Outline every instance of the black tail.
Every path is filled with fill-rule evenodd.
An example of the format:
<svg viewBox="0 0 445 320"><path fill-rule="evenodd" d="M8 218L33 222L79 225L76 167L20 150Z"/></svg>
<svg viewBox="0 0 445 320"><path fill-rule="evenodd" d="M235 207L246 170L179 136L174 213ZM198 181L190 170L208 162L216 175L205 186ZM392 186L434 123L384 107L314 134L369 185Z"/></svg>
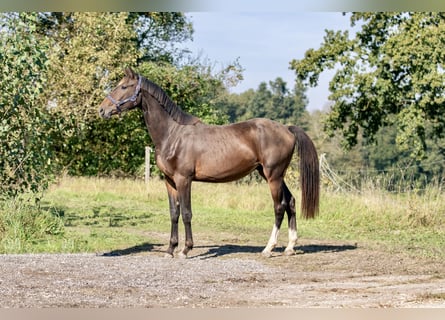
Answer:
<svg viewBox="0 0 445 320"><path fill-rule="evenodd" d="M288 128L295 136L297 140L297 145L298 155L300 159L300 181L302 197L301 202L301 212L303 217L307 219L309 218L313 218L318 214L319 210L320 181L319 168L319 162L317 152L312 141L306 133L300 128L296 126L289 126Z"/></svg>

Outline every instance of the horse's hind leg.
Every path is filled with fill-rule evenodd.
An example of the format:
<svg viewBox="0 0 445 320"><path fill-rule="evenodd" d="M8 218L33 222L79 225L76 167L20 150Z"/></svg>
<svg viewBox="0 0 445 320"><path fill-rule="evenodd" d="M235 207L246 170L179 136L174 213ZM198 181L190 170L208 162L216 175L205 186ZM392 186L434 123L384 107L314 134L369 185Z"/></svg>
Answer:
<svg viewBox="0 0 445 320"><path fill-rule="evenodd" d="M287 255L294 255L295 253L294 248L296 244L298 238L297 233L296 218L295 199L284 182L283 180L283 191L285 207L288 217L288 225L289 241L287 246L284 252L286 256Z"/></svg>
<svg viewBox="0 0 445 320"><path fill-rule="evenodd" d="M270 238L265 248L262 252L263 256L270 257L273 250L277 244L279 231L284 217L285 207L283 189L282 187L284 182L283 183L282 177L278 179L268 179L270 189L274 204L275 221Z"/></svg>

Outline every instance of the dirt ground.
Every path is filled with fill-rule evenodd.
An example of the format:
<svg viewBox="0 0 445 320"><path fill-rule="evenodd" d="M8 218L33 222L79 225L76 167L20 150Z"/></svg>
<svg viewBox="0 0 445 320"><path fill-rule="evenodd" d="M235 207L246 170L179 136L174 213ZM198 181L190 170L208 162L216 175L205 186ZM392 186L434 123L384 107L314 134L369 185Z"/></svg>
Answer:
<svg viewBox="0 0 445 320"><path fill-rule="evenodd" d="M226 244L202 244L194 249L187 260L164 258L166 246L146 243L136 247L99 254L40 254L0 255L0 307L167 307L171 308L178 307L445 307L445 268L442 263L415 259L399 254L392 254L354 244L345 243L321 242L299 239L297 254L291 257L283 256L278 249L270 259L261 256L262 247Z"/></svg>

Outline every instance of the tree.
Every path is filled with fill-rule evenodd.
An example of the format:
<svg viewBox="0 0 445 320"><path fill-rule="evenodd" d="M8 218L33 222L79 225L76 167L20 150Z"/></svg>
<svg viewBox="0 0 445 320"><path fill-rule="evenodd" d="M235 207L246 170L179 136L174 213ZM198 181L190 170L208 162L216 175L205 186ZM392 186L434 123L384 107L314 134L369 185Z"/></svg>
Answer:
<svg viewBox="0 0 445 320"><path fill-rule="evenodd" d="M221 113L226 115L229 123L234 123L241 120L247 118L246 114L248 105L255 95L255 92L252 88L239 94L231 93L227 92L221 96L221 98L217 103L217 107Z"/></svg>
<svg viewBox="0 0 445 320"><path fill-rule="evenodd" d="M248 118L260 117L266 117L268 113L273 109L272 98L272 93L269 89L266 82L261 82L258 87L253 98L249 103L248 107L247 114L246 114Z"/></svg>
<svg viewBox="0 0 445 320"><path fill-rule="evenodd" d="M337 68L336 73L330 83L331 94L329 98L334 104L326 122L326 128L332 135L336 130L340 130L348 147L357 143L357 137L360 130L368 142L372 142L374 136L380 128L394 124L398 129L396 141L403 152L408 150L413 157L423 157L428 138L435 139L443 136L445 127L444 105L445 101L445 13L353 13L350 18L352 26L360 28L352 39L347 31L337 31L327 30L321 47L317 50L311 49L307 50L303 59L291 61L291 68L295 70L298 78L312 86L317 85L319 74L327 69Z"/></svg>
<svg viewBox="0 0 445 320"><path fill-rule="evenodd" d="M51 119L44 105L38 103L46 83L47 57L48 44L40 41L35 37L36 24L38 19L36 14L29 13L11 14L0 14L0 62L1 66L0 73L0 190L0 196L14 196L22 192L31 191L36 192L45 188L50 180L53 172L51 160L52 144L51 137L52 126Z"/></svg>
<svg viewBox="0 0 445 320"><path fill-rule="evenodd" d="M174 63L182 58L188 51L176 48L176 44L192 39L193 30L192 23L190 23L184 13L176 12L145 12L143 13L130 13L128 23L134 25L136 29L137 38L137 46L141 53L139 62L148 61L158 61Z"/></svg>
<svg viewBox="0 0 445 320"><path fill-rule="evenodd" d="M97 104L103 99L103 95L121 76L122 69L127 66L136 67L142 60L159 61L172 61L178 58L174 54L179 54L174 49L175 42L183 41L191 37L192 29L190 24L182 13L130 13L126 12L114 13L103 13L93 12L79 13L66 12L62 13L39 13L39 31L41 35L53 41L50 57L50 66L48 78L48 88L45 98L49 100L54 107L54 111L61 112L66 119L73 120L76 127L83 125L87 121L97 118Z"/></svg>
<svg viewBox="0 0 445 320"><path fill-rule="evenodd" d="M133 27L127 23L129 13L41 13L39 17L38 31L41 37L51 43L52 50L48 53L49 66L47 74L48 80L41 103L49 105L53 118L57 120L58 129L52 132L52 138L54 142L54 155L52 160L58 164L61 170L68 169L68 173L79 173L81 168L91 167L95 162L84 149L94 137L99 137L96 143L100 143L100 138L96 132L92 133L92 128L99 129L94 123L98 120L97 107L104 97L106 92L121 76L122 66L135 66L139 56L135 43L135 35Z"/></svg>
<svg viewBox="0 0 445 320"><path fill-rule="evenodd" d="M127 24L129 13L66 13L57 15L60 27L66 25L63 29L57 29L52 32L50 38L54 43L49 58L50 64L46 97L54 106L53 111L59 112L67 119L75 121L76 127L84 125L86 121L97 118L97 106L103 98L105 90L109 89L114 82L120 79L123 66L135 66L139 55L133 41L135 34L132 26Z"/></svg>

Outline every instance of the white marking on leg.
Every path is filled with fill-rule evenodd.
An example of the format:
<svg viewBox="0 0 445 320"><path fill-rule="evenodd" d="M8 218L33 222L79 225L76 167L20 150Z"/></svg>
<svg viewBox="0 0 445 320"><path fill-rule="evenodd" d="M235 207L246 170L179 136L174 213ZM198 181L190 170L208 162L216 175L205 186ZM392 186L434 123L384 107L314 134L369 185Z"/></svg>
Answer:
<svg viewBox="0 0 445 320"><path fill-rule="evenodd" d="M263 251L263 255L268 256L270 256L272 251L275 247L277 244L278 240L279 230L276 225L274 225L272 230L270 238L267 245Z"/></svg>
<svg viewBox="0 0 445 320"><path fill-rule="evenodd" d="M289 240L288 245L285 250L285 254L287 255L291 255L295 254L294 248L297 242L298 238L297 231L290 228L289 229L288 231L289 235Z"/></svg>

